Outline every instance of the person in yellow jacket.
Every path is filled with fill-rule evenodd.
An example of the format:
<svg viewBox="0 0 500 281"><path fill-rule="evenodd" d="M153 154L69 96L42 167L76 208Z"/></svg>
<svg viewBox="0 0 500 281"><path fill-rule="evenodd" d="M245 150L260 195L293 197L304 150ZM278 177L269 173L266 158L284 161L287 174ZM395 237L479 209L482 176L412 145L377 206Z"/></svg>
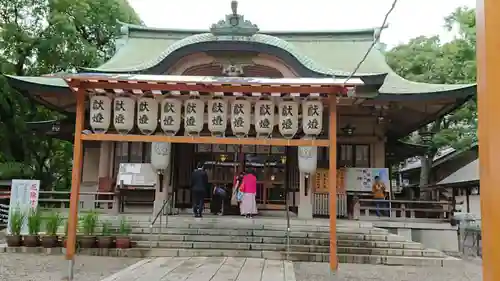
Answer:
<svg viewBox="0 0 500 281"><path fill-rule="evenodd" d="M379 176L375 176L373 185L372 186L372 190L373 198L375 199L376 211L377 216L379 217L386 213L385 210L380 210L385 208L386 204L385 205L386 195L386 187L384 183L381 180Z"/></svg>

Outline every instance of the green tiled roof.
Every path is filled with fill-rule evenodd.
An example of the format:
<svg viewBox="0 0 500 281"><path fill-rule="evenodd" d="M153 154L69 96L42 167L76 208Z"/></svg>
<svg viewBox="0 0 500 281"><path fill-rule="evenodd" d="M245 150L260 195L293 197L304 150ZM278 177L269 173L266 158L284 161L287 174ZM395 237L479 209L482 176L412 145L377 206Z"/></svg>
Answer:
<svg viewBox="0 0 500 281"><path fill-rule="evenodd" d="M296 58L299 62L312 71L326 75L349 76L371 45L376 31L375 29L367 29L363 30L339 31L283 32L262 32L252 36L251 41L281 48ZM86 69L95 72L134 72L149 68L158 64L176 50L189 45L204 42L214 42L222 41L206 31L194 30L175 30L151 28L134 25L124 24L122 28L123 37L117 42L119 49L111 59L96 69ZM359 69L356 74L362 76L388 73L384 82L380 89L378 98L387 98L392 99L394 95L431 94L441 93L448 94L459 93L461 97L475 94L475 85L451 85L419 83L406 80L396 74L388 65L383 54L377 48L373 48ZM66 87L65 83L61 78L53 77L17 77L16 79L29 83L49 86Z"/></svg>
<svg viewBox="0 0 500 281"><path fill-rule="evenodd" d="M252 36L251 41L278 47L293 55L296 59L310 70L327 75L349 76L371 45L376 31L375 29L366 29L364 30L340 31L281 32L262 32ZM124 24L123 28L124 36L121 40L123 46L119 48L114 57L98 68L89 70L99 72L130 72L142 70L156 65L173 52L188 45L204 42L213 42L221 40L205 30L178 30L151 28L134 25ZM406 80L396 74L387 64L384 56L380 50L374 47L358 70L356 75L388 74L385 82L379 90L380 94L409 94L446 92L476 87L474 85L451 85L419 83Z"/></svg>

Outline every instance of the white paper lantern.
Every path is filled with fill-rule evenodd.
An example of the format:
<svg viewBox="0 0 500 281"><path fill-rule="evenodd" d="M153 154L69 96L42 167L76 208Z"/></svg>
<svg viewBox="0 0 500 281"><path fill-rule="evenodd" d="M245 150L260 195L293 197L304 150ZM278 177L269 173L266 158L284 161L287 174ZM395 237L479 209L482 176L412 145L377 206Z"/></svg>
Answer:
<svg viewBox="0 0 500 281"><path fill-rule="evenodd" d="M173 136L177 134L181 127L182 111L182 103L180 100L172 98L165 98L161 103L161 115L160 120L161 128L165 134L169 136Z"/></svg>
<svg viewBox="0 0 500 281"><path fill-rule="evenodd" d="M320 134L322 130L323 120L323 103L318 100L307 100L302 103L302 127L305 134L311 136L316 136Z"/></svg>
<svg viewBox="0 0 500 281"><path fill-rule="evenodd" d="M90 98L90 125L94 133L106 133L110 126L111 120L111 100L108 96L100 95L95 95Z"/></svg>
<svg viewBox="0 0 500 281"><path fill-rule="evenodd" d="M190 136L198 135L203 130L204 120L204 102L199 99L192 99L192 98L185 101L184 106L184 126L186 134Z"/></svg>
<svg viewBox="0 0 500 281"><path fill-rule="evenodd" d="M135 100L130 97L121 96L115 98L113 103L114 111L114 118L113 120L114 126L118 133L123 134L127 134L133 129L134 125L134 118Z"/></svg>
<svg viewBox="0 0 500 281"><path fill-rule="evenodd" d="M317 168L317 157L318 151L317 147L305 146L299 146L298 149L298 161L299 171L305 173L311 174L315 173L315 172ZM302 139L306 139L308 138L304 138Z"/></svg>
<svg viewBox="0 0 500 281"><path fill-rule="evenodd" d="M278 123L280 133L282 134L284 138L293 138L298 130L298 103L294 101L282 101L279 105L279 125Z"/></svg>
<svg viewBox="0 0 500 281"><path fill-rule="evenodd" d="M247 136L250 130L251 120L251 105L250 101L243 99L237 99L231 103L231 128L235 136L239 137L243 137Z"/></svg>
<svg viewBox="0 0 500 281"><path fill-rule="evenodd" d="M257 134L257 138L262 136L267 137L272 135L275 122L275 109L274 102L270 100L259 100L255 103L254 118L255 130Z"/></svg>
<svg viewBox="0 0 500 281"><path fill-rule="evenodd" d="M171 152L171 143L167 142L153 142L151 145L151 164L155 170L164 170L168 168L170 162Z"/></svg>
<svg viewBox="0 0 500 281"><path fill-rule="evenodd" d="M209 130L212 134L212 136L224 136L226 131L227 125L227 111L228 107L227 102L223 99L213 99L208 101L208 119L207 121Z"/></svg>
<svg viewBox="0 0 500 281"><path fill-rule="evenodd" d="M158 124L158 104L157 100L151 97L141 97L137 103L137 126L140 131L144 134L149 135L155 132Z"/></svg>

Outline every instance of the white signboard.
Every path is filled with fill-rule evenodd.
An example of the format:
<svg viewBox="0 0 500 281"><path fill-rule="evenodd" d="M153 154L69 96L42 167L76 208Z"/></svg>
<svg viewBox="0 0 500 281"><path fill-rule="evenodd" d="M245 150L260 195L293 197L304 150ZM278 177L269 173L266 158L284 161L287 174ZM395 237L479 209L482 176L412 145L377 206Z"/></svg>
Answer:
<svg viewBox="0 0 500 281"><path fill-rule="evenodd" d="M347 191L360 192L372 192L372 187L375 181L375 177L378 177L382 183L386 186L386 191L389 192L390 190L389 172L387 168L346 168L345 182L345 186Z"/></svg>
<svg viewBox="0 0 500 281"><path fill-rule="evenodd" d="M40 180L25 180L16 179L12 180L10 200L9 210L8 225L8 233L11 234L11 224L10 220L12 216L11 214L18 208L25 216L25 220L21 229L21 235L27 235L28 233L27 217L31 209L37 208L39 195L40 184Z"/></svg>
<svg viewBox="0 0 500 281"><path fill-rule="evenodd" d="M122 181L124 186L129 186L147 188L151 188L155 186L157 181L157 175L154 170L151 163L121 163L119 169L117 177L117 186L121 186L120 185Z"/></svg>

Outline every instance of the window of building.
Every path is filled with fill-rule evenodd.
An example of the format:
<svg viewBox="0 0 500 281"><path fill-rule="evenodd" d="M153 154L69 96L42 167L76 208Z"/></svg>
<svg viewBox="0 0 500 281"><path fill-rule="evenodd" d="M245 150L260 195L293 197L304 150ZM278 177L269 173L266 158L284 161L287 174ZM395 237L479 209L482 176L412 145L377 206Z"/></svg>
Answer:
<svg viewBox="0 0 500 281"><path fill-rule="evenodd" d="M348 167L363 167L367 168L371 167L370 148L370 144L337 144L337 168ZM328 168L329 152L328 147L321 147L318 151L319 166L324 168Z"/></svg>
<svg viewBox="0 0 500 281"><path fill-rule="evenodd" d="M151 142L114 142L114 155L113 168L115 176L118 172L119 167L121 163L150 163L151 157Z"/></svg>

